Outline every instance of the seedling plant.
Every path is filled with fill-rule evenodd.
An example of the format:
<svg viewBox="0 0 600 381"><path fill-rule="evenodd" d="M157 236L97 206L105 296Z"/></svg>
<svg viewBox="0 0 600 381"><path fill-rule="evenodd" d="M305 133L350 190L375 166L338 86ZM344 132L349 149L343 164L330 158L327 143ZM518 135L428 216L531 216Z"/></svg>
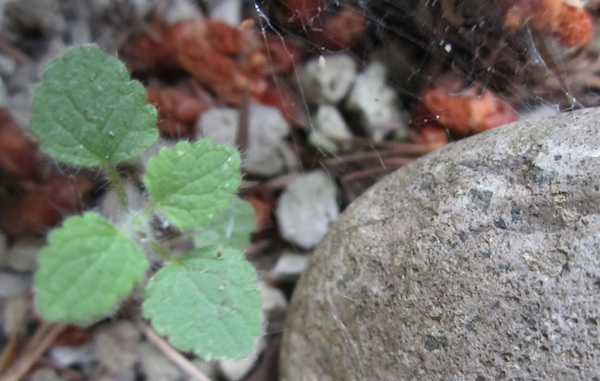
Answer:
<svg viewBox="0 0 600 381"><path fill-rule="evenodd" d="M261 298L256 286L256 271L245 259L241 251L248 241L255 224L254 209L235 194L241 183L240 154L232 147L214 144L210 141L180 142L173 147L165 147L147 162L143 183L147 196L147 206L134 208L130 206L116 165L140 156L156 142L158 135L156 127L157 110L147 103L145 91L140 83L131 79L127 69L120 61L107 55L93 44L72 47L63 56L50 61L40 83L34 90L31 126L40 143L41 150L57 161L80 167L99 167L104 172L127 214L118 224L93 211L67 218L61 227L49 232L47 245L39 254L34 283L37 310L46 320L88 326L117 311L121 301L130 295L138 284L143 283L142 315L149 319L157 332L168 337L173 345L183 351L192 351L204 359L241 357L250 352L262 328ZM194 249L184 255L174 255L156 237L155 219L164 220L194 241ZM150 253L161 256L166 265L152 275L148 275Z"/></svg>

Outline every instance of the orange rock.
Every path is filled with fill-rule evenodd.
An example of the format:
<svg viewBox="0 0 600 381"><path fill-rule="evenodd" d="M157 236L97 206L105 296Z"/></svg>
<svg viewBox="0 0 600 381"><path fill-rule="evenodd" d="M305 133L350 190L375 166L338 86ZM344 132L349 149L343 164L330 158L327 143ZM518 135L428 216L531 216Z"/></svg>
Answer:
<svg viewBox="0 0 600 381"><path fill-rule="evenodd" d="M517 120L517 114L509 105L490 90L486 89L480 91L475 88L470 88L458 93L449 93L443 89L437 88L426 90L421 97L421 102L417 107L414 118L417 129L424 124L435 124L447 128L452 132L461 136L477 133L503 125Z"/></svg>
<svg viewBox="0 0 600 381"><path fill-rule="evenodd" d="M158 89L149 89L147 94L149 103L153 104L157 107L159 114L158 123L158 127L162 134L171 137L192 137L195 123L202 112L212 106L197 98L191 96L175 88L160 88Z"/></svg>
<svg viewBox="0 0 600 381"><path fill-rule="evenodd" d="M573 47L582 46L591 41L592 35L592 19L583 6L583 3L579 0L503 0L503 4L507 10L504 23L504 28L510 30L516 30L528 24L531 28L540 33L550 35L557 39L561 44L567 47Z"/></svg>

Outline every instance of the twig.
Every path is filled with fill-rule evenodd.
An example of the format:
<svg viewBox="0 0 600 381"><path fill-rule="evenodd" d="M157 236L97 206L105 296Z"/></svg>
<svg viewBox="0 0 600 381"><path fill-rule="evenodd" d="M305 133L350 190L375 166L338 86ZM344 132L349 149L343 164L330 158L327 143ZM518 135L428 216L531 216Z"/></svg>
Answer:
<svg viewBox="0 0 600 381"><path fill-rule="evenodd" d="M10 335L8 342L4 347L2 351L2 355L0 357L0 374L2 374L9 369L11 365L22 351L23 344L24 340L22 332L17 332Z"/></svg>
<svg viewBox="0 0 600 381"><path fill-rule="evenodd" d="M249 89L246 87L244 91L243 96L242 104L240 110L235 142L243 160L246 155L247 150L248 146L249 132L250 104L250 96Z"/></svg>
<svg viewBox="0 0 600 381"><path fill-rule="evenodd" d="M18 358L19 355L25 346L26 342L26 316L30 308L23 308L18 311L18 315L16 315L15 323L16 323L14 327L7 327L6 331L10 336L8 342L3 349L0 358L0 375L4 374Z"/></svg>
<svg viewBox="0 0 600 381"><path fill-rule="evenodd" d="M34 60L24 52L17 48L4 38L0 36L0 51L4 52L6 55L10 56L16 60L20 63L24 65L34 65Z"/></svg>
<svg viewBox="0 0 600 381"><path fill-rule="evenodd" d="M288 184L297 178L301 173L297 172L292 172L276 177L265 182L264 184L267 189L271 191L278 190L284 188Z"/></svg>
<svg viewBox="0 0 600 381"><path fill-rule="evenodd" d="M349 140L353 147L358 148L387 149L394 152L400 156L420 156L428 153L436 149L437 147L430 144L422 144L402 142L392 141L386 141L374 143L374 142L366 138L355 137Z"/></svg>
<svg viewBox="0 0 600 381"><path fill-rule="evenodd" d="M368 168L366 169L352 172L352 173L345 175L340 178L340 182L344 191L344 194L348 202L351 202L359 196L351 189L350 184L358 180L363 178L374 177L380 177L391 172L398 168Z"/></svg>
<svg viewBox="0 0 600 381"><path fill-rule="evenodd" d="M205 375L187 359L172 347L163 339L154 332L150 327L145 324L142 324L142 329L146 337L174 363L196 381L213 381Z"/></svg>
<svg viewBox="0 0 600 381"><path fill-rule="evenodd" d="M257 255L264 252L272 243L272 239L263 239L255 242L253 242L247 245L244 250L244 254L247 259L251 259Z"/></svg>
<svg viewBox="0 0 600 381"><path fill-rule="evenodd" d="M26 375L34 364L39 358L52 344L61 332L63 332L67 325L62 324L43 322L38 328L35 334L29 341L22 353L22 356L6 374L0 378L0 381L19 381Z"/></svg>

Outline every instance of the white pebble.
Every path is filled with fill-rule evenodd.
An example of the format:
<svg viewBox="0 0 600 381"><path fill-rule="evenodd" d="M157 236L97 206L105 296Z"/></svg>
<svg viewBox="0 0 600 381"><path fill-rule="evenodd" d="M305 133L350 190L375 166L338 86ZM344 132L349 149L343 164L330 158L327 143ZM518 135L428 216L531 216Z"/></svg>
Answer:
<svg viewBox="0 0 600 381"><path fill-rule="evenodd" d="M326 172L318 170L300 176L290 183L279 198L276 213L280 233L287 240L305 249L309 249L315 246L327 232L331 223L337 219L339 212L339 206L337 202L337 189L335 184Z"/></svg>
<svg viewBox="0 0 600 381"><path fill-rule="evenodd" d="M356 66L356 62L349 55L343 54L324 56L312 60L307 63L304 68L301 79L304 96L308 102L315 104L326 103L334 104L338 103L347 95L355 80L357 71Z"/></svg>

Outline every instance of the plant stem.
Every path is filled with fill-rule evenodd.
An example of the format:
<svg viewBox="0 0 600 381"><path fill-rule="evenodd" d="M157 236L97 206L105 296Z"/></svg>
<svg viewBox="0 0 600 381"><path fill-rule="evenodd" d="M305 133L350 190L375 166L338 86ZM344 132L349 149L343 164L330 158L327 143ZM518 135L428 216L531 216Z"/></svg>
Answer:
<svg viewBox="0 0 600 381"><path fill-rule="evenodd" d="M172 253L166 248L161 245L155 241L151 241L153 242L150 242L150 248L158 255L162 258L167 261L171 261L174 257Z"/></svg>
<svg viewBox="0 0 600 381"><path fill-rule="evenodd" d="M128 211L128 202L126 193L122 182L119 174L115 166L106 163L103 167L108 177L112 187L116 193L122 206Z"/></svg>

